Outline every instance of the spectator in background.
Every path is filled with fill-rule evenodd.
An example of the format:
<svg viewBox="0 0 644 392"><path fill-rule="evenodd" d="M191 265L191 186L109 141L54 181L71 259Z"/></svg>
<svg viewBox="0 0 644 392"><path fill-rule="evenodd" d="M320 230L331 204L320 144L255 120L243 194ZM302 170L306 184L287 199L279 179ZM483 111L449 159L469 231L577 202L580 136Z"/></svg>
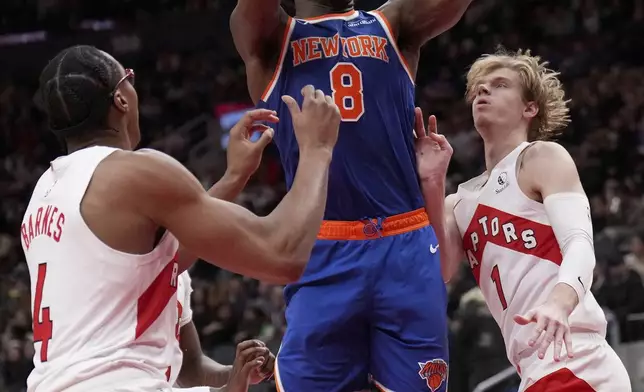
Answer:
<svg viewBox="0 0 644 392"><path fill-rule="evenodd" d="M644 280L644 230L640 230L630 238L629 250L631 251L625 257L625 264L631 269L639 274L641 279Z"/></svg>
<svg viewBox="0 0 644 392"><path fill-rule="evenodd" d="M1 355L2 361L1 373L0 378L4 380L5 388L3 391L10 392L18 392L24 390L25 386L25 382L29 374L33 368L33 362L30 360L33 355L33 344L28 341L24 341L16 339L10 339L5 345ZM32 346L31 352L25 347Z"/></svg>
<svg viewBox="0 0 644 392"><path fill-rule="evenodd" d="M620 326L620 333L622 341L627 342L644 338L641 328L632 328L627 317L631 314L644 312L644 287L642 279L638 273L630 269L625 263L622 256L617 249L603 251L597 254L597 264L604 266L603 276L594 286L594 293L599 304L603 307L610 309L615 315Z"/></svg>

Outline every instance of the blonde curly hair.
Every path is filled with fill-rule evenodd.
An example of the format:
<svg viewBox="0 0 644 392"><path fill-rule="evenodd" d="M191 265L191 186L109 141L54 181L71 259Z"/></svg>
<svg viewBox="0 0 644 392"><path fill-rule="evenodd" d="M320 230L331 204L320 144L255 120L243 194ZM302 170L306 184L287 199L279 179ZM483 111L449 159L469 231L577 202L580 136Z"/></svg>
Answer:
<svg viewBox="0 0 644 392"><path fill-rule="evenodd" d="M531 121L528 136L530 140L545 139L560 133L570 121L568 104L571 100L566 100L562 84L558 78L559 73L548 68L548 62L542 62L540 56L532 56L529 50L513 52L509 52L500 47L494 54L487 54L482 56L474 62L467 74L467 81L466 100L471 104L476 95L476 88L481 78L498 69L507 68L517 72L523 88L523 97L525 102L535 101L539 110L535 118Z"/></svg>

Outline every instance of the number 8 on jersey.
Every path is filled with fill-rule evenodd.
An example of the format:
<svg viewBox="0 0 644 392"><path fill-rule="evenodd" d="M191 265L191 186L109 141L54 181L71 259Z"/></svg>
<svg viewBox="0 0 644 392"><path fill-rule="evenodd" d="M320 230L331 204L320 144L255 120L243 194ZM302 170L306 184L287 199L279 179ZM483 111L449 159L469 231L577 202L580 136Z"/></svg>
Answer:
<svg viewBox="0 0 644 392"><path fill-rule="evenodd" d="M352 63L341 62L335 65L330 72L330 84L332 91L332 97L335 103L338 107L343 121L354 122L358 121L364 113L363 84L361 71Z"/></svg>

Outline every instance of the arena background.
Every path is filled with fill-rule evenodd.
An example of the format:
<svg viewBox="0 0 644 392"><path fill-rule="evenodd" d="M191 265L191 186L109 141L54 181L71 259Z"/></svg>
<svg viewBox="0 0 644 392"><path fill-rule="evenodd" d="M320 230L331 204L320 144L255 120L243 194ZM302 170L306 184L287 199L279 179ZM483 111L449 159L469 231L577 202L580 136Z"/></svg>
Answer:
<svg viewBox="0 0 644 392"><path fill-rule="evenodd" d="M58 50L73 44L92 44L111 53L126 66L136 69L144 146L168 152L189 167L207 187L219 178L225 167L226 132L250 103L246 88L244 68L232 44L227 22L235 0L0 0L0 391L25 391L25 380L31 368L32 348L29 279L18 237L18 226L35 181L61 150L32 103L39 71ZM609 340L626 362L636 391L644 391L644 197L644 2L640 0L591 0L541 1L475 0L460 24L429 43L423 51L418 73L417 102L425 112L437 114L440 130L447 135L455 150L449 176L450 191L461 181L479 173L483 167L481 142L473 129L470 110L462 101L466 68L477 57L501 44L510 49L529 48L560 70L571 102L573 123L560 139L573 155L592 203L597 259L593 291L610 318ZM204 352L224 363L231 363L235 342L250 337L262 338L276 351L284 329L282 289L226 273L201 262L192 269L194 320L200 333ZM506 359L502 339L467 269L449 285L451 336L450 392L516 391L516 378ZM258 213L268 214L286 191L276 150L272 146L260 169L237 202ZM358 1L358 8L372 9L383 1ZM252 390L273 391L272 385L261 385ZM500 382L480 383L496 374Z"/></svg>

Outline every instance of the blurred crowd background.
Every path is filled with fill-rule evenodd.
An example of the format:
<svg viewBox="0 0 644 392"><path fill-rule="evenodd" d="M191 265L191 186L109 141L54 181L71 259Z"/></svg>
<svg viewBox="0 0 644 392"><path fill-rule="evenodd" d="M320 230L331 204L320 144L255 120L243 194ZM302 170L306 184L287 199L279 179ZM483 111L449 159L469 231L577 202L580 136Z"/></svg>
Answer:
<svg viewBox="0 0 644 392"><path fill-rule="evenodd" d="M21 392L33 364L29 278L18 237L19 225L33 186L50 161L63 152L32 102L39 71L58 50L75 43L92 44L113 54L122 64L136 70L144 147L158 148L182 161L208 188L225 170L226 132L251 104L246 88L244 67L233 46L227 22L235 0L1 0L0 5L0 391ZM455 150L449 176L449 188L483 171L482 144L473 128L471 113L463 99L465 74L470 63L483 53L492 51L500 44L509 49L529 48L561 72L572 110L572 124L559 140L568 148L577 163L583 183L591 200L597 258L593 291L610 319L609 340L627 363L636 390L644 378L644 316L644 61L644 2L640 0L604 0L532 1L475 0L461 22L453 29L430 42L423 51L417 78L417 103L427 113L437 114L441 132L447 135ZM236 342L250 337L263 338L276 353L284 328L282 287L268 285L221 271L202 262L191 270L194 287L192 305L204 352L224 363L231 363ZM450 283L451 362L449 380L450 392L467 392L509 366L498 327L490 315L467 268ZM237 202L259 214L269 213L286 191L276 149L271 147L262 165ZM516 391L516 377L511 377L487 390L502 392ZM377 8L383 1L357 1L357 8ZM271 384L254 388L272 392Z"/></svg>

